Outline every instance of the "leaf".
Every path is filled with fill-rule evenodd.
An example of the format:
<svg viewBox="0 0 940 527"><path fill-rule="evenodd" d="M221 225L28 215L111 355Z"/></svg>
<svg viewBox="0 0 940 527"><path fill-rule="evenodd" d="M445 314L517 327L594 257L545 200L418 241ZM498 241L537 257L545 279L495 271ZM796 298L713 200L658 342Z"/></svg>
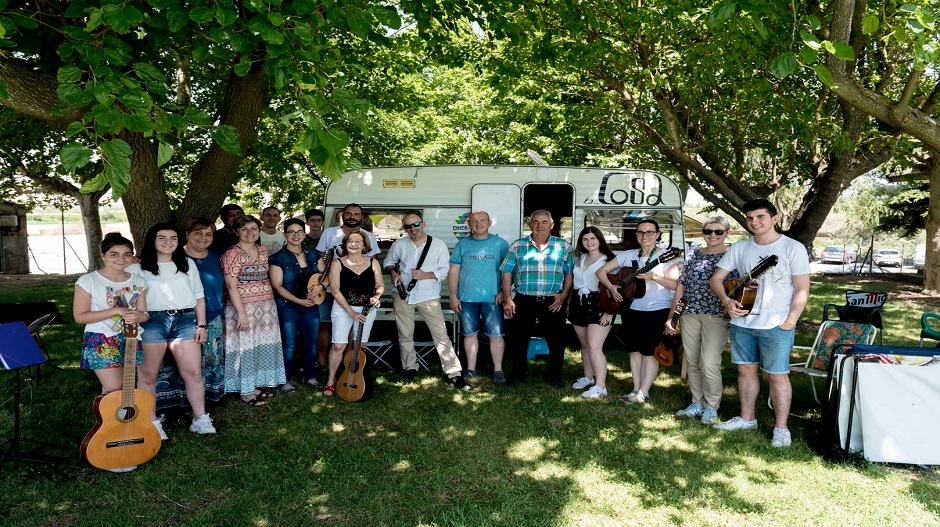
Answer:
<svg viewBox="0 0 940 527"><path fill-rule="evenodd" d="M296 36L302 40L309 41L314 40L314 34L312 29L309 23L305 20L301 20L293 29Z"/></svg>
<svg viewBox="0 0 940 527"><path fill-rule="evenodd" d="M818 78L828 87L834 89L836 88L833 77L832 77L831 73L825 65L819 64L812 68L816 73Z"/></svg>
<svg viewBox="0 0 940 527"><path fill-rule="evenodd" d="M159 142L157 157L157 162L158 166L162 166L170 160L174 154L174 150L173 146L162 142Z"/></svg>
<svg viewBox="0 0 940 527"><path fill-rule="evenodd" d="M800 36L804 44L815 50L821 49L822 45L821 41L815 36L805 31L800 31Z"/></svg>
<svg viewBox="0 0 940 527"><path fill-rule="evenodd" d="M818 55L818 51L808 46L804 46L800 53L800 61L804 64L811 64L816 60Z"/></svg>
<svg viewBox="0 0 940 527"><path fill-rule="evenodd" d="M782 78L786 77L794 72L798 65L796 58L792 53L783 53L772 60L770 66L771 72L778 78Z"/></svg>
<svg viewBox="0 0 940 527"><path fill-rule="evenodd" d="M153 131L154 127L150 118L145 114L133 114L125 116L124 120L124 124L127 129L131 131L140 133L148 137Z"/></svg>
<svg viewBox="0 0 940 527"><path fill-rule="evenodd" d="M57 72L57 79L59 83L78 83L82 78L82 70L73 65L67 65L59 68Z"/></svg>
<svg viewBox="0 0 940 527"><path fill-rule="evenodd" d="M707 19L708 26L714 27L730 19L735 13L738 7L736 2L726 0L715 6L709 13Z"/></svg>
<svg viewBox="0 0 940 527"><path fill-rule="evenodd" d="M368 35L371 29L372 17L370 13L359 9L354 9L347 13L347 22L350 29L356 36L365 39Z"/></svg>
<svg viewBox="0 0 940 527"><path fill-rule="evenodd" d="M129 171L130 165L130 157L132 150L128 143L121 139L117 138L105 141L101 145L101 153L105 160L109 163L116 166L121 166L125 165Z"/></svg>
<svg viewBox="0 0 940 527"><path fill-rule="evenodd" d="M844 43L838 42L831 43L833 48L830 52L837 58L844 60L854 60L855 56L853 48L849 45Z"/></svg>
<svg viewBox="0 0 940 527"><path fill-rule="evenodd" d="M120 197L127 189L130 181L129 162L126 170L123 166L111 165L106 166L104 172L105 176L112 187L112 196L114 200L120 199Z"/></svg>
<svg viewBox="0 0 940 527"><path fill-rule="evenodd" d="M237 20L237 12L233 10L225 9L219 9L215 14L216 19L220 25L224 27L234 24Z"/></svg>
<svg viewBox="0 0 940 527"><path fill-rule="evenodd" d="M9 90L9 86L7 83L1 82L0 83L0 99L9 99L10 97Z"/></svg>
<svg viewBox="0 0 940 527"><path fill-rule="evenodd" d="M917 10L917 6L916 5L908 4L902 4L899 9L904 12L913 13Z"/></svg>
<svg viewBox="0 0 940 527"><path fill-rule="evenodd" d="M400 14L398 12L395 8L387 6L374 6L372 9L372 13L380 23L390 29L396 30L401 28L402 23Z"/></svg>
<svg viewBox="0 0 940 527"><path fill-rule="evenodd" d="M238 133L234 127L227 125L213 127L210 131L210 135L221 148L226 151L235 155L240 156L241 152Z"/></svg>
<svg viewBox="0 0 940 527"><path fill-rule="evenodd" d="M205 112L196 108L187 108L184 113L184 117L193 124L204 126L210 126L212 123L210 116Z"/></svg>
<svg viewBox="0 0 940 527"><path fill-rule="evenodd" d="M260 32L262 39L269 43L276 44L282 44L284 41L284 35L281 31L274 27L270 26L264 26Z"/></svg>
<svg viewBox="0 0 940 527"><path fill-rule="evenodd" d="M267 15L268 20L272 26L278 27L282 25L284 21L284 18L282 14L278 12L270 11Z"/></svg>
<svg viewBox="0 0 940 527"><path fill-rule="evenodd" d="M293 8L296 13L300 15L307 15L314 12L316 8L316 3L312 0L295 0L293 3Z"/></svg>
<svg viewBox="0 0 940 527"><path fill-rule="evenodd" d="M150 80L162 82L166 80L165 79L161 71L150 63L146 62L137 62L132 65L136 75L136 76L142 80L146 81Z"/></svg>
<svg viewBox="0 0 940 527"><path fill-rule="evenodd" d="M807 21L812 29L817 32L821 27L821 23L819 17L815 15L807 15Z"/></svg>
<svg viewBox="0 0 940 527"><path fill-rule="evenodd" d="M189 23L190 19L189 13L183 9L178 7L174 7L169 10L167 14L170 24L169 28L171 32L175 32L179 31Z"/></svg>
<svg viewBox="0 0 940 527"><path fill-rule="evenodd" d="M62 84L57 87L56 93L60 100L74 106L81 106L81 103L83 96L82 88L74 84Z"/></svg>
<svg viewBox="0 0 940 527"><path fill-rule="evenodd" d="M72 171L85 165L88 163L93 153L92 150L76 142L72 142L63 146L59 154L60 161L63 167L67 170Z"/></svg>
<svg viewBox="0 0 940 527"><path fill-rule="evenodd" d="M189 13L189 18L195 22L202 24L207 24L213 20L215 14L212 8L206 7L198 7L193 9Z"/></svg>
<svg viewBox="0 0 940 527"><path fill-rule="evenodd" d="M331 155L335 155L341 152L349 143L350 139L347 133L342 130L328 130L324 129L317 132L317 136L323 146Z"/></svg>
<svg viewBox="0 0 940 527"><path fill-rule="evenodd" d="M867 35L874 34L878 30L880 22L878 17L874 15L868 15L863 18L862 23L862 32Z"/></svg>
<svg viewBox="0 0 940 527"><path fill-rule="evenodd" d="M243 77L247 74L250 69L252 64L250 56L244 54L241 61L234 66L234 72L238 77Z"/></svg>
<svg viewBox="0 0 940 527"><path fill-rule="evenodd" d="M65 131L66 138L70 138L75 135L84 131L85 125L80 121L74 121L69 124Z"/></svg>
<svg viewBox="0 0 940 527"><path fill-rule="evenodd" d="M107 187L108 182L103 172L99 174L83 183L79 191L84 194L88 194L102 190Z"/></svg>

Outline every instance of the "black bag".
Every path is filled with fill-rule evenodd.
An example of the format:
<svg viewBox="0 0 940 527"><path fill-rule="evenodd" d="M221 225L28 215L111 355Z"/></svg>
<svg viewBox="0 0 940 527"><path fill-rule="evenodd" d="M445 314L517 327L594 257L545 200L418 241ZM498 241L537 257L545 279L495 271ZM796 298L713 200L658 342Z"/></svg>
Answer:
<svg viewBox="0 0 940 527"><path fill-rule="evenodd" d="M295 297L303 299L306 298L309 290L308 286L315 273L306 271L302 271L296 277L293 286L292 293Z"/></svg>
<svg viewBox="0 0 940 527"><path fill-rule="evenodd" d="M845 367L856 368L858 357L853 349L846 349L844 355L837 356L834 351L828 367L824 393L825 397L822 403L822 414L820 420L813 426L808 427L806 433L806 440L810 447L827 461L834 462L843 462L848 460L852 457L851 444L852 427L854 415L858 376L854 375L850 386L845 386L843 382L836 383L836 379L844 379ZM841 392L844 388L850 390L848 417L845 433L845 442L842 444L839 416L842 410L840 406L842 401ZM848 348L853 345L843 345Z"/></svg>

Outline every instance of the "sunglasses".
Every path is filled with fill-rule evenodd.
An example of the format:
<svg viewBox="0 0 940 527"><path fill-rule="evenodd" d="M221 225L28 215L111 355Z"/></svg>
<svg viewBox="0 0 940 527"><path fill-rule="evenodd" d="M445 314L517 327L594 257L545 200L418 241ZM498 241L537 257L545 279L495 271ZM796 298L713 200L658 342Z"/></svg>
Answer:
<svg viewBox="0 0 940 527"><path fill-rule="evenodd" d="M417 228L421 226L423 222L420 221L408 224L403 224L402 228L405 229Z"/></svg>
<svg viewBox="0 0 940 527"><path fill-rule="evenodd" d="M714 234L719 236L724 235L727 231L723 229L703 229L702 232L705 235L710 235Z"/></svg>

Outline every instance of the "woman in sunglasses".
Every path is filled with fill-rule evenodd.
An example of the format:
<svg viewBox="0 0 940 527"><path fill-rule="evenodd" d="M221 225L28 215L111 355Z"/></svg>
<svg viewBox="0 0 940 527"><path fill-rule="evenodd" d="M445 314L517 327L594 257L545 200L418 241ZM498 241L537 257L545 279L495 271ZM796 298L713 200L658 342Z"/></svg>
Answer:
<svg viewBox="0 0 940 527"><path fill-rule="evenodd" d="M721 216L707 218L702 232L706 245L688 256L679 279L669 316L665 324L668 334L676 334L676 328L670 323L679 299L685 297L689 303L680 318L682 340L687 364L688 379L692 394L691 404L686 408L677 412L676 416L700 418L703 424L718 423L717 411L721 400L723 385L720 370L723 350L729 336L730 322L719 301L710 288L709 281L715 270L717 264L727 250L725 243L730 227L729 221Z"/></svg>

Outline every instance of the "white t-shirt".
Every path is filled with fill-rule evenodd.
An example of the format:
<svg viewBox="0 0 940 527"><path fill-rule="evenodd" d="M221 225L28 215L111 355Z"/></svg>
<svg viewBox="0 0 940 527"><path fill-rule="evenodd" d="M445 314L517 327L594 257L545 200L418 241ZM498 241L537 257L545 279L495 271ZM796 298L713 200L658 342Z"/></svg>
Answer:
<svg viewBox="0 0 940 527"><path fill-rule="evenodd" d="M788 237L781 235L779 239L768 245L758 245L751 239L741 241L733 244L718 263L718 267L728 271L737 270L742 277L755 267L762 258L772 255L778 256L778 263L756 280L760 285L754 306L747 316L731 318L731 324L752 329L769 329L781 325L788 315L794 294L793 276L806 275L810 273L809 261L806 249L802 244Z"/></svg>
<svg viewBox="0 0 940 527"><path fill-rule="evenodd" d="M76 287L80 287L91 295L90 311L101 311L117 307L128 307L135 308L138 298L147 288L145 280L131 272L129 279L123 282L112 282L95 271L79 277L76 283ZM103 334L107 336L113 336L124 331L120 316L115 315L108 319L86 325L84 331Z"/></svg>
<svg viewBox="0 0 940 527"><path fill-rule="evenodd" d="M645 279L646 291L643 297L634 299L630 307L631 310L642 311L654 311L671 308L673 291L652 280ZM649 257L639 257L640 249L631 249L621 253L617 256L618 266L641 267L648 263ZM667 271L673 264L667 262L658 264L649 271L664 277ZM652 255L654 260L661 249L656 249Z"/></svg>
<svg viewBox="0 0 940 527"><path fill-rule="evenodd" d="M268 254L272 255L283 247L286 242L285 238L282 232L276 231L273 235L265 233L262 229L260 232L260 243L268 248Z"/></svg>
<svg viewBox="0 0 940 527"><path fill-rule="evenodd" d="M179 273L174 262L158 262L159 274L157 275L142 269L139 264L133 264L127 267L127 272L137 275L144 279L147 285L147 306L149 311L161 311L175 309L195 308L197 299L204 298L203 288L196 264L190 259L188 273Z"/></svg>
<svg viewBox="0 0 940 527"><path fill-rule="evenodd" d="M322 256L328 249L337 247L336 256L342 255L342 250L340 247L345 234L340 226L336 226L325 229L318 243L316 248ZM373 233L365 230L361 230L369 239L371 246L371 250L363 255L367 256L373 256L380 253L377 241Z"/></svg>

